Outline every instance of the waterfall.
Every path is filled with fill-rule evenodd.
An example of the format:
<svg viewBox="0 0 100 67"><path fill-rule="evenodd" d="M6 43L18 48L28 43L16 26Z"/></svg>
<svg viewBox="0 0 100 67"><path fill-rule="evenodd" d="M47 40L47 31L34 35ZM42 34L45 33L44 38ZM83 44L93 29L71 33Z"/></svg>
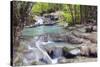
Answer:
<svg viewBox="0 0 100 67"><path fill-rule="evenodd" d="M44 21L42 17L40 17L36 16L36 23L34 24L43 24Z"/></svg>
<svg viewBox="0 0 100 67"><path fill-rule="evenodd" d="M60 48L55 47L54 51L53 49L54 54L54 58L58 58L62 56L62 49Z"/></svg>
<svg viewBox="0 0 100 67"><path fill-rule="evenodd" d="M50 41L45 42L41 41L41 39L37 41L36 42L36 46L39 50L39 51L43 53L44 57L42 58L45 59L48 63L52 64L50 63L54 64L57 63L57 59L52 59L48 54L48 53L41 48L40 49L40 45L45 45L49 43L53 43L54 42Z"/></svg>
<svg viewBox="0 0 100 67"><path fill-rule="evenodd" d="M52 63L52 59L50 57L45 51L40 48L41 42L39 41L36 42L36 47L45 55L43 56L47 56L45 57L49 59L47 61L50 63Z"/></svg>

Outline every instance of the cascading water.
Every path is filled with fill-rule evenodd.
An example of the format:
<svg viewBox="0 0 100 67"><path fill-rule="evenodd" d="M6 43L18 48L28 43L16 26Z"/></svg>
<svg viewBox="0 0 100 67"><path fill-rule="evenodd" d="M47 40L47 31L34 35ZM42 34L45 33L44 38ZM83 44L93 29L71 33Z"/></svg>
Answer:
<svg viewBox="0 0 100 67"><path fill-rule="evenodd" d="M28 44L28 49L31 50L32 50L33 56L36 56L32 58L34 59L31 60L36 60L38 63L38 61L42 61L42 62L50 64L54 64L58 63L58 60L61 56L62 58L62 49L58 47L60 43L62 45L60 46L65 46L66 45L67 47L67 44L63 43L65 44L61 43L53 42L53 38L49 35L57 34L56 35L59 33L60 34L64 34L65 33L65 29L64 31L63 27L55 25L51 25L53 26L39 26L31 28L25 28L23 32L24 37L25 35L28 36L33 36L34 38L32 39L36 41L31 41L35 43L35 45L33 47L29 45ZM54 49L52 50L53 52L52 57L53 55L53 59L47 52L47 51L40 47L42 46L46 46L44 45L49 46L53 46ZM38 22L34 23L38 25L39 24L43 24L44 21L42 17L39 17L35 20ZM74 54L76 54L76 51L74 51ZM30 52L29 55L31 55L32 56ZM69 45L68 45L69 47L71 46ZM37 48L36 49L36 50L33 49ZM73 51L70 52L73 53ZM31 62L27 63L28 64ZM34 47L36 48L33 48Z"/></svg>
<svg viewBox="0 0 100 67"><path fill-rule="evenodd" d="M36 16L36 23L34 24L43 24L44 20L43 21L43 17Z"/></svg>
<svg viewBox="0 0 100 67"><path fill-rule="evenodd" d="M43 59L47 61L47 62L51 64L52 62L52 64L57 63L57 59L52 59L48 54L48 53L41 48L40 47L41 45L45 45L49 43L54 43L50 41L44 42L40 41L42 40L37 40L39 41L36 41L36 46L40 51L41 52L42 52L44 56Z"/></svg>
<svg viewBox="0 0 100 67"><path fill-rule="evenodd" d="M39 37L37 41L36 42L37 49L38 47L40 51L44 54L46 59L48 60L49 58L50 63L54 64L57 63L59 57L60 58L62 55L62 48L54 46L53 48L55 48L51 51L53 51L52 57L53 56L52 58L46 51L39 47L42 45L54 44L55 42L54 43L48 34L46 34L44 35Z"/></svg>
<svg viewBox="0 0 100 67"><path fill-rule="evenodd" d="M54 52L53 50L54 54L54 58L58 58L62 56L62 49L60 48L55 47Z"/></svg>

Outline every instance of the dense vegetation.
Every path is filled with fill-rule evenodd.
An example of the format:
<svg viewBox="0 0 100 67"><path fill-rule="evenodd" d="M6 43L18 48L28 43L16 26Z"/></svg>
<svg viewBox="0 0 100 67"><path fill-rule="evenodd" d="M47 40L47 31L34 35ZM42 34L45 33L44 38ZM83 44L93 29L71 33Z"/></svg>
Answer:
<svg viewBox="0 0 100 67"><path fill-rule="evenodd" d="M14 31L10 33L12 33L12 41L13 39L12 43L14 44L13 51L18 49L15 48L18 47L20 42L21 37L20 39L20 37L22 33L22 31L26 25L27 26L34 25L36 21L35 18L37 16L44 16L45 14L49 15L49 14L58 12L58 14L57 14L59 18L57 21L60 26L61 23L63 27L66 24L68 24L68 26L75 26L75 24L90 24L92 23L93 25L97 25L97 7L95 6L86 5L72 4L66 4L50 3L45 3L37 2L39 3L35 2L33 4L33 2L17 1L12 1L11 4L11 10L12 8L11 13L12 15L11 16L12 24L11 22L12 26L12 31ZM65 52L67 50L69 50L65 48Z"/></svg>
<svg viewBox="0 0 100 67"><path fill-rule="evenodd" d="M21 33L21 31L25 25L29 25L33 23L34 21L34 15L42 15L48 13L46 14L58 11L60 11L60 13L59 13L61 17L60 17L58 21L60 22L58 23L62 23L64 22L69 24L70 25L74 25L78 23L79 24L83 23L84 24L91 21L96 23L97 15L96 17L97 13L97 8L96 6L82 5L78 5L78 4L76 5L72 4L74 5L70 4L62 4L46 3L39 3L41 2L37 3L28 2L20 1L13 1L11 5L12 5L12 10L13 8L12 13L12 22L15 22L12 24L13 28L14 33L13 31L14 36L13 36L14 38L12 39L16 39L13 41L17 42L18 39L19 41L19 37ZM15 44L17 44L16 42Z"/></svg>
<svg viewBox="0 0 100 67"><path fill-rule="evenodd" d="M58 11L62 11L60 13L62 17L63 15L63 21L67 22L68 23L74 25L72 24L78 23L82 23L88 21L88 19L91 19L96 20L96 15L97 11L96 13L97 8L95 6L81 5L76 5L66 4L68 5L64 4L60 4L46 3L35 3L32 8L33 15L34 14L38 14L39 15L44 13L48 13Z"/></svg>

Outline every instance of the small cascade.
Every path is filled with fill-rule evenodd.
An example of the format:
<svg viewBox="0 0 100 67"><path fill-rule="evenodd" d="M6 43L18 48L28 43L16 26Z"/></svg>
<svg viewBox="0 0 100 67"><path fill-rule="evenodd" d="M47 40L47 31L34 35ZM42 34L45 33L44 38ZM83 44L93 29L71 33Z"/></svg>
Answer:
<svg viewBox="0 0 100 67"><path fill-rule="evenodd" d="M55 47L54 51L53 49L54 57L54 58L58 58L62 56L62 49L60 48Z"/></svg>
<svg viewBox="0 0 100 67"><path fill-rule="evenodd" d="M38 49L44 56L42 60L45 60L47 63L49 63L49 64L54 64L57 63L58 60L57 58L53 58L53 59L49 56L49 54L44 50L40 47L41 45L47 45L47 44L54 43L55 42L49 41L48 39L46 41L42 39L44 39L44 37L43 36L40 36L39 38L37 38L38 40L36 41L36 46ZM57 52L57 50L55 49L55 54L54 55L55 55L55 57L58 57L61 56L61 54L59 54L59 52L60 50ZM56 54L58 54L56 55ZM57 55L59 55L57 56ZM47 37L48 38L48 37Z"/></svg>
<svg viewBox="0 0 100 67"><path fill-rule="evenodd" d="M52 59L50 57L47 53L47 52L43 50L40 48L41 43L42 42L38 41L36 43L37 48L44 54L45 58L45 59L49 59L47 61L50 63L52 63Z"/></svg>
<svg viewBox="0 0 100 67"><path fill-rule="evenodd" d="M37 16L36 17L36 23L34 24L43 24L44 20L43 21L43 17Z"/></svg>

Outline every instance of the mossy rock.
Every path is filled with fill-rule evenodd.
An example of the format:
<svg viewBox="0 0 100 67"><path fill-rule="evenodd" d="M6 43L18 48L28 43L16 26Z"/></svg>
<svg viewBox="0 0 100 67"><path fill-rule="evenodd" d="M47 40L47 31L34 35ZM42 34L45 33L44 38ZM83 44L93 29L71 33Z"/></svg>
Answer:
<svg viewBox="0 0 100 67"><path fill-rule="evenodd" d="M65 47L61 48L63 49L63 51L67 52L71 50L70 48Z"/></svg>
<svg viewBox="0 0 100 67"><path fill-rule="evenodd" d="M37 63L38 62L34 61L30 64L35 65L37 65Z"/></svg>

